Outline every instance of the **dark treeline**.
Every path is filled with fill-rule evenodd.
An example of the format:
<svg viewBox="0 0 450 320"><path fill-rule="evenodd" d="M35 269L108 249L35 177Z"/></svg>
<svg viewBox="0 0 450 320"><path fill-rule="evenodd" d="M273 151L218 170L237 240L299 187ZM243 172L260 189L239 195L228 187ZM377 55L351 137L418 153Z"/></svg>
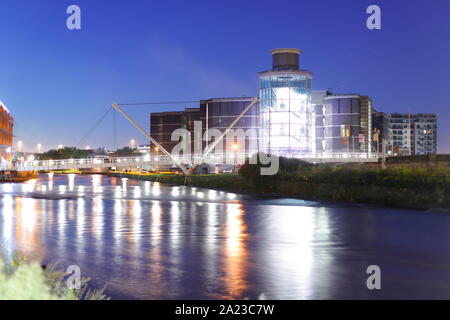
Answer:
<svg viewBox="0 0 450 320"><path fill-rule="evenodd" d="M50 160L71 159L78 159L87 158L89 154L89 152L85 150L77 149L73 147L63 147L65 148L57 149L53 149L41 154L38 159L45 160Z"/></svg>

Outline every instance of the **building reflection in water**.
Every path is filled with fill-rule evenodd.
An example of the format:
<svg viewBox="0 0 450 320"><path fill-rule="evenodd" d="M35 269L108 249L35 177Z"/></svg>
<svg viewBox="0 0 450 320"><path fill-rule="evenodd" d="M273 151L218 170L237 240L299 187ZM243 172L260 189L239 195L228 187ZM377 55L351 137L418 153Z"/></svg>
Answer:
<svg viewBox="0 0 450 320"><path fill-rule="evenodd" d="M85 208L86 202L84 198L81 197L77 199L77 204L76 225L76 233L77 237L76 240L78 245L77 246L78 252L84 245L84 238L83 236L85 232L86 225L86 212Z"/></svg>
<svg viewBox="0 0 450 320"><path fill-rule="evenodd" d="M14 201L12 196L8 194L3 196L1 203L1 207L2 213L0 217L0 220L2 228L0 230L2 231L1 238L1 245L4 249L4 255L8 262L12 262L11 261L13 257L14 245L14 228L13 230L14 222L14 211L13 207Z"/></svg>
<svg viewBox="0 0 450 320"><path fill-rule="evenodd" d="M44 179L32 181L23 185L1 184L0 213L1 249L3 254L10 259L16 250L33 257L43 256L49 261L61 260L79 264L88 277L99 279L100 287L110 280L112 289L124 293L132 293L141 298L161 299L166 298L254 298L265 292L269 298L308 298L312 292L316 263L331 264L328 254L319 250L321 241L328 241L328 214L321 209L304 206L279 206L263 205L252 209L237 194L180 186L170 187L155 183L105 177L98 175L91 176L67 175L44 175ZM265 279L260 283L251 282L255 279ZM248 225L253 218L252 229Z"/></svg>
<svg viewBox="0 0 450 320"><path fill-rule="evenodd" d="M248 289L247 276L246 274L248 270L248 258L247 237L248 239L247 227L244 220L244 211L241 203L228 203L226 206L226 219L224 232L225 242L225 246L222 247L223 253L224 282L226 290L226 296L231 296L238 299L243 297L244 292Z"/></svg>
<svg viewBox="0 0 450 320"><path fill-rule="evenodd" d="M54 174L52 173L48 173L48 189L49 191L53 191L53 186L54 180L53 182Z"/></svg>
<svg viewBox="0 0 450 320"><path fill-rule="evenodd" d="M180 242L181 234L180 236L181 228L181 221L180 202L174 201L170 201L170 221L169 238L171 249L175 250L174 251L172 257L175 257L176 261L173 262L176 263L179 252L180 246Z"/></svg>
<svg viewBox="0 0 450 320"><path fill-rule="evenodd" d="M18 251L22 255L32 258L40 259L43 255L44 249L45 249L41 242L41 227L37 227L40 222L41 217L40 215L41 211L38 205L39 203L36 199L20 197L14 199L15 203L14 212L15 219L14 220L15 225L14 238L14 251Z"/></svg>
<svg viewBox="0 0 450 320"><path fill-rule="evenodd" d="M319 252L321 243L328 241L329 233L328 213L317 208L305 206L300 207L294 206L266 206L265 210L277 213L267 216L272 217L262 226L265 239L260 239L260 245L264 247L262 258L259 262L262 266L267 287L262 291L272 292L273 296L267 296L271 299L281 299L287 296L293 299L307 299L312 297L314 293L313 289L315 280L322 279L325 275L321 274L320 270L325 270L330 262L330 258L326 252Z"/></svg>
<svg viewBox="0 0 450 320"><path fill-rule="evenodd" d="M68 174L68 183L69 191L74 191L75 185L75 176L77 175L73 174Z"/></svg>

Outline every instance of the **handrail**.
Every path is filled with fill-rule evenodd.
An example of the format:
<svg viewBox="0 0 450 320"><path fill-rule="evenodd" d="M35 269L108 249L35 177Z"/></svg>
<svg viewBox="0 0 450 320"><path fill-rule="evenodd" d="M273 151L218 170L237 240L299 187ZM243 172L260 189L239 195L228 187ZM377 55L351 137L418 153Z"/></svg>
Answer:
<svg viewBox="0 0 450 320"><path fill-rule="evenodd" d="M176 161L182 164L194 164L193 159L202 155L190 154L180 156L172 157L164 155L150 155L130 157L93 158L75 159L40 160L18 162L11 164L0 164L0 170L19 170L23 171L27 170L47 170L56 169L79 168L86 168L98 166L104 167L113 166L111 167L137 166L141 166L145 165L154 166L176 164ZM313 161L328 160L338 160L342 161L351 160L363 160L365 159L374 161L379 159L378 155L374 154L369 155L362 153L324 153L313 155L300 155L293 158L295 158ZM251 155L247 153L223 153L219 154L211 153L204 158L212 162L223 163L233 159L244 159Z"/></svg>

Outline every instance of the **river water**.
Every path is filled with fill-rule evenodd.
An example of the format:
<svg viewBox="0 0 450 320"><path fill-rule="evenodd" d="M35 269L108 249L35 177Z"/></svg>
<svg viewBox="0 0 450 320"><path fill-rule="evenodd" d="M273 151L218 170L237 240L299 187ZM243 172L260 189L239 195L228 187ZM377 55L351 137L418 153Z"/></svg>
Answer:
<svg viewBox="0 0 450 320"><path fill-rule="evenodd" d="M114 299L254 299L264 294L268 299L450 299L450 212L433 212L393 209L362 205L346 205L333 203L307 202L302 200L261 198L218 191L100 176L62 175L44 174L38 179L21 184L0 184L0 252L5 259L11 259L16 252L48 263L58 261L61 268L78 264L83 276L92 278L91 285L97 287L107 286L106 293ZM367 267L371 265L378 265L381 271L381 290L369 290L366 283L368 276Z"/></svg>

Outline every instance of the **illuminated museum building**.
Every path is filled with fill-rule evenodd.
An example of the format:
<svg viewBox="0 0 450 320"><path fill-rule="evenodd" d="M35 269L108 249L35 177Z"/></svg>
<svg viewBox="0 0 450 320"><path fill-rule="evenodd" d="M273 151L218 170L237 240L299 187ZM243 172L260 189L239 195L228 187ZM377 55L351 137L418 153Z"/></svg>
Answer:
<svg viewBox="0 0 450 320"><path fill-rule="evenodd" d="M314 126L314 111L311 101L312 79L312 73L308 71L299 69L299 56L302 51L298 49L274 49L272 53L272 70L259 73L260 87L260 127L259 131L260 151L278 155L286 155L295 157L313 153L315 149Z"/></svg>
<svg viewBox="0 0 450 320"><path fill-rule="evenodd" d="M369 97L356 94L333 94L327 90L326 94L321 96L322 101L318 100L315 105L315 113L316 119L315 123L316 133L316 142L317 152L322 153L365 153L370 154L372 147L372 139L371 135L372 127L372 102Z"/></svg>
<svg viewBox="0 0 450 320"><path fill-rule="evenodd" d="M389 116L374 110L370 97L358 94L336 94L328 90L312 90L312 72L301 70L299 64L301 49L272 49L272 70L259 72L260 100L238 120L233 129L256 131L257 150L264 152L287 157L326 157L369 156L373 153L396 155L385 151L389 146L400 145L396 135L398 129L391 124L387 125ZM202 121L203 130L215 128L224 131L241 113L253 99L244 97L202 100L197 108L188 108L183 112L151 113L151 133L169 152L177 142L170 142L170 135L173 130L180 127L192 128L193 119ZM409 130L423 135L409 139L413 154L421 154L436 153L437 115L429 114L417 121L417 130ZM245 141L225 140L224 153L237 152L250 155L255 153L255 134ZM230 149L230 143L234 143L237 149Z"/></svg>

